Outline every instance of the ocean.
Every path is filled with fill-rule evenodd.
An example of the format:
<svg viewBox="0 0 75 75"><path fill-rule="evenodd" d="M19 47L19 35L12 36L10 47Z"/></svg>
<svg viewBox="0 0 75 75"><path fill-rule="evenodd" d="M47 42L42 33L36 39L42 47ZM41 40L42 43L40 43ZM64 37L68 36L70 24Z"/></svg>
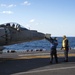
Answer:
<svg viewBox="0 0 75 75"><path fill-rule="evenodd" d="M4 51L7 50L36 50L41 49L46 50L50 50L50 42L48 40L44 39L42 40L34 41L21 43L20 44L16 44L7 46L6 45ZM72 48L75 48L75 37L68 37L69 42L69 46ZM58 45L57 49L60 49L61 47L62 41L62 37L58 37Z"/></svg>

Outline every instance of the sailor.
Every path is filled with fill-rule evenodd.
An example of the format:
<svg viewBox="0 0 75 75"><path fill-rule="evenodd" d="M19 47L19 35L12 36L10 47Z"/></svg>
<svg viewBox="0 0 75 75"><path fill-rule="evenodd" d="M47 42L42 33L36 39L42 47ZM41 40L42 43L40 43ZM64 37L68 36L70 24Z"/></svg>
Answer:
<svg viewBox="0 0 75 75"><path fill-rule="evenodd" d="M17 31L20 31L20 25L18 23L16 26Z"/></svg>
<svg viewBox="0 0 75 75"><path fill-rule="evenodd" d="M10 23L7 23L6 26L9 27L10 27Z"/></svg>
<svg viewBox="0 0 75 75"><path fill-rule="evenodd" d="M69 42L66 36L64 34L62 42L62 48L60 48L64 50L64 52L65 60L63 61L68 62L68 56L69 46Z"/></svg>
<svg viewBox="0 0 75 75"><path fill-rule="evenodd" d="M15 28L15 24L13 24L12 27Z"/></svg>
<svg viewBox="0 0 75 75"><path fill-rule="evenodd" d="M51 48L50 52L51 58L50 62L52 65L53 59L53 55L55 58L56 63L58 63L57 50L56 49L58 44L57 37L52 38L52 37L49 38L45 37L51 44Z"/></svg>

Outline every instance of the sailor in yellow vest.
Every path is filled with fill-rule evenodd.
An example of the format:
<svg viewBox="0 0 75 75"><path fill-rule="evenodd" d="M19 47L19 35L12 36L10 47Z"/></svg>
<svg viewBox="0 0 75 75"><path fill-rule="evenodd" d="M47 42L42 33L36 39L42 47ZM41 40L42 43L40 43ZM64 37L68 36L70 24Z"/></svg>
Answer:
<svg viewBox="0 0 75 75"><path fill-rule="evenodd" d="M64 51L65 60L63 61L68 62L68 56L69 46L69 42L66 36L64 34L62 42L62 48Z"/></svg>

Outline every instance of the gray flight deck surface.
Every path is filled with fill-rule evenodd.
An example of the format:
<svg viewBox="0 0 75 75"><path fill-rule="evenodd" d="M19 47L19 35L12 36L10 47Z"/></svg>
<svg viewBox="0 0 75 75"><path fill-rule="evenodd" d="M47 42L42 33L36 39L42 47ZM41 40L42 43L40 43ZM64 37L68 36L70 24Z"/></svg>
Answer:
<svg viewBox="0 0 75 75"><path fill-rule="evenodd" d="M50 52L48 51L39 51L25 52L20 52L10 53L6 53L0 54L0 75L75 75L75 50L70 50L69 53L69 62L63 62L64 60L64 55L63 51L59 50L58 52L57 50L59 63L57 64L56 64L54 59L53 64L48 63L50 62Z"/></svg>

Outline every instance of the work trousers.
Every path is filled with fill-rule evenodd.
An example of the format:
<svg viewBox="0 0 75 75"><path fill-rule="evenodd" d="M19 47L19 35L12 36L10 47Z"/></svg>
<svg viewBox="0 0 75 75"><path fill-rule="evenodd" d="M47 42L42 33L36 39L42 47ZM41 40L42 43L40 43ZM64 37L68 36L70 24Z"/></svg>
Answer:
<svg viewBox="0 0 75 75"><path fill-rule="evenodd" d="M68 61L68 50L64 50L64 52L65 60Z"/></svg>
<svg viewBox="0 0 75 75"><path fill-rule="evenodd" d="M51 59L50 62L53 62L53 55L57 64L58 62L57 52L56 48L52 48L51 50L51 54L49 55L51 55Z"/></svg>

